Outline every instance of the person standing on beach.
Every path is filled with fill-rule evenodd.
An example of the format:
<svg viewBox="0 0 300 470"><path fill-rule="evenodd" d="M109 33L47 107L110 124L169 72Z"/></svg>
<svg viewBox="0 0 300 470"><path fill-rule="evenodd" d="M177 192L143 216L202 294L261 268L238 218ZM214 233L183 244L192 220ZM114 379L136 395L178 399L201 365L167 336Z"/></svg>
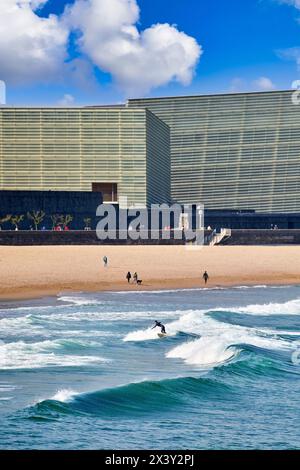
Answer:
<svg viewBox="0 0 300 470"><path fill-rule="evenodd" d="M107 256L104 256L103 259L104 267L107 267L108 263L108 259Z"/></svg>
<svg viewBox="0 0 300 470"><path fill-rule="evenodd" d="M134 283L136 284L138 280L138 275L136 271L133 276Z"/></svg>
<svg viewBox="0 0 300 470"><path fill-rule="evenodd" d="M209 278L209 276L206 270L203 275L203 278L205 282L206 285Z"/></svg>
<svg viewBox="0 0 300 470"><path fill-rule="evenodd" d="M132 277L130 272L128 272L126 276L126 278L128 282L129 283L130 283L131 277Z"/></svg>

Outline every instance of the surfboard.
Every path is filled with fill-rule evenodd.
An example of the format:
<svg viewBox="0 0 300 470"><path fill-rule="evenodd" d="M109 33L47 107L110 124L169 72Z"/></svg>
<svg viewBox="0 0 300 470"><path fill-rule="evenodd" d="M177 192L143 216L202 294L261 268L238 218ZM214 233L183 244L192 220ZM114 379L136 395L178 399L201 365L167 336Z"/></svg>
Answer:
<svg viewBox="0 0 300 470"><path fill-rule="evenodd" d="M161 338L167 337L167 334L165 333L158 333L158 337Z"/></svg>

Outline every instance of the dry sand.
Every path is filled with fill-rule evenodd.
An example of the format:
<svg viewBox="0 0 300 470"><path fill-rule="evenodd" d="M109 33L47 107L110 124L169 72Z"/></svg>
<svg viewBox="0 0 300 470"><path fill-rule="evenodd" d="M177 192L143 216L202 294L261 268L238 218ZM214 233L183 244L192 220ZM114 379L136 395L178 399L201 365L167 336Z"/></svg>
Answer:
<svg viewBox="0 0 300 470"><path fill-rule="evenodd" d="M199 287L203 286L202 274L206 269L210 275L209 286L219 286L265 284L300 284L300 246L227 246L205 247L198 250L189 250L182 246L56 246L12 247L0 246L0 299L31 298L68 292L137 289L169 289ZM125 275L129 269L133 275L136 270L143 282L141 287L126 282ZM104 269L102 259L105 254L109 260L109 266Z"/></svg>

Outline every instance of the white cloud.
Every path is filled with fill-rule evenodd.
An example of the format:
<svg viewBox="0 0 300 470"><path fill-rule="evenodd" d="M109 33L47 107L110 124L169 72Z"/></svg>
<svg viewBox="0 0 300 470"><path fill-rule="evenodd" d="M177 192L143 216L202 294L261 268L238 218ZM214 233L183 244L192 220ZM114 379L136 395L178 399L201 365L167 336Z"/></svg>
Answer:
<svg viewBox="0 0 300 470"><path fill-rule="evenodd" d="M65 94L61 100L59 100L58 105L59 106L70 106L74 105L75 101L75 99L73 95L69 94Z"/></svg>
<svg viewBox="0 0 300 470"><path fill-rule="evenodd" d="M277 87L275 85L270 78L266 77L261 77L259 78L253 82L254 87L258 90L265 91L273 90Z"/></svg>
<svg viewBox="0 0 300 470"><path fill-rule="evenodd" d="M291 60L296 62L298 66L299 64L300 66L300 48L298 47L294 47L292 48L284 49L276 51L278 56L282 59L287 60Z"/></svg>
<svg viewBox="0 0 300 470"><path fill-rule="evenodd" d="M4 81L0 80L0 105L5 105L6 103L6 86Z"/></svg>
<svg viewBox="0 0 300 470"><path fill-rule="evenodd" d="M196 65L202 53L202 49L195 39L180 31L174 26L167 24L156 24L140 32L136 25L139 19L139 10L136 0L77 0L75 4L68 8L65 18L70 27L80 32L78 43L81 49L100 69L110 73L121 88L130 95L146 93L152 88L167 84L171 81L176 81L187 86L192 80Z"/></svg>
<svg viewBox="0 0 300 470"><path fill-rule="evenodd" d="M231 82L229 90L232 93L246 92L253 91L270 91L276 89L276 86L269 77L259 77L258 79L251 81L239 77L235 77Z"/></svg>
<svg viewBox="0 0 300 470"><path fill-rule="evenodd" d="M284 3L295 7L299 9L300 9L300 0L278 0L280 4L281 3Z"/></svg>
<svg viewBox="0 0 300 470"><path fill-rule="evenodd" d="M196 66L203 52L201 47L195 39L180 31L176 26L168 24L155 24L140 32L137 26L140 14L137 0L75 0L74 4L68 6L62 16L50 15L46 18L38 17L38 10L49 0L0 0L0 78L10 83L22 83L59 82L66 78L84 83L86 74L91 75L87 81L93 81L93 65L110 74L123 91L130 95L147 93L151 89L176 81L187 86L192 80ZM67 52L68 41L72 31L77 31L78 47L82 56L70 62Z"/></svg>
<svg viewBox="0 0 300 470"><path fill-rule="evenodd" d="M246 84L245 80L239 77L234 77L236 78L232 79L231 84L229 90L232 93L237 93L245 90Z"/></svg>
<svg viewBox="0 0 300 470"><path fill-rule="evenodd" d="M18 83L31 82L48 81L57 77L64 62L68 37L68 32L66 27L62 24L57 16L51 15L47 18L40 18L33 10L47 1L45 0L1 0L0 5L0 77L9 83L14 82Z"/></svg>
<svg viewBox="0 0 300 470"><path fill-rule="evenodd" d="M300 66L300 48L298 47L293 47L291 48L284 49L278 50L276 51L278 56L282 59L295 61L298 67ZM293 6L298 9L300 9L300 0L276 0L280 3L283 4L287 4Z"/></svg>

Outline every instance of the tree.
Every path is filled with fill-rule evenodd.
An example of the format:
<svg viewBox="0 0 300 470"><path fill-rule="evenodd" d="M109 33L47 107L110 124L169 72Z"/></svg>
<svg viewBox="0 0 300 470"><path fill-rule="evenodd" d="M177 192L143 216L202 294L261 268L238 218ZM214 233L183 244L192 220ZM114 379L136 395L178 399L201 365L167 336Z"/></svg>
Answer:
<svg viewBox="0 0 300 470"><path fill-rule="evenodd" d="M45 212L43 211L32 211L32 213L28 212L27 215L28 219L30 219L33 221L35 228L35 230L38 230L38 227L39 225L43 220L45 216Z"/></svg>
<svg viewBox="0 0 300 470"><path fill-rule="evenodd" d="M12 216L11 215L7 215L1 218L0 219L0 228L1 230L1 225L6 222L10 221Z"/></svg>
<svg viewBox="0 0 300 470"><path fill-rule="evenodd" d="M65 229L65 227L69 225L72 222L73 218L74 217L69 214L66 215L62 215L60 216L61 218L61 223L64 229Z"/></svg>
<svg viewBox="0 0 300 470"><path fill-rule="evenodd" d="M16 228L17 230L20 223L24 218L24 215L14 215L16 216L11 216L10 221L13 226L15 226L15 230Z"/></svg>
<svg viewBox="0 0 300 470"><path fill-rule="evenodd" d="M61 216L57 214L54 214L50 216L50 217L52 221L52 230L54 230L54 229L58 224L59 226L61 222Z"/></svg>

